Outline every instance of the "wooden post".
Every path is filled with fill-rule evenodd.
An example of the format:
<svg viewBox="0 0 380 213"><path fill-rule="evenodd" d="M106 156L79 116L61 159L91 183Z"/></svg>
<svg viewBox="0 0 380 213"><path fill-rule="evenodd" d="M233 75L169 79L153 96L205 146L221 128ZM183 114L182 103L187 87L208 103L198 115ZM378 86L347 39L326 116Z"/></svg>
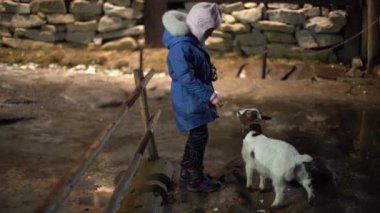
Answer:
<svg viewBox="0 0 380 213"><path fill-rule="evenodd" d="M146 38L146 43L148 47L162 47L162 41L161 41L163 29L162 18L162 16L167 9L167 0L145 0L144 3L144 22L146 33L145 32Z"/></svg>
<svg viewBox="0 0 380 213"><path fill-rule="evenodd" d="M146 90L144 89L141 93L139 100L141 111L141 115L145 130L147 130L149 125L149 121L150 115L147 100ZM139 86L144 78L143 73L143 49L141 49L140 52L140 68L136 70L134 70L134 76L136 87L140 87ZM149 147L150 159L155 161L158 157L158 153L154 136L153 134L150 140Z"/></svg>
<svg viewBox="0 0 380 213"><path fill-rule="evenodd" d="M367 63L368 68L368 72L371 73L375 65L375 64L379 58L380 46L379 48L380 43L379 38L380 40L379 33L379 22L378 18L380 14L380 12L379 8L380 4L378 0L367 0L368 4L368 24L369 28L368 31L368 65Z"/></svg>
<svg viewBox="0 0 380 213"><path fill-rule="evenodd" d="M263 46L262 61L262 79L265 79L266 78L267 62L267 45L265 45Z"/></svg>
<svg viewBox="0 0 380 213"><path fill-rule="evenodd" d="M362 6L361 1L357 0L351 0L346 3L348 4L347 5L346 10L348 14L346 27L345 28L345 39L348 39L353 37L359 33L362 29L362 12L361 8ZM361 41L361 37L357 35L357 37L346 43L344 45L343 52L344 50L343 62L347 64L349 64L354 57L360 56Z"/></svg>

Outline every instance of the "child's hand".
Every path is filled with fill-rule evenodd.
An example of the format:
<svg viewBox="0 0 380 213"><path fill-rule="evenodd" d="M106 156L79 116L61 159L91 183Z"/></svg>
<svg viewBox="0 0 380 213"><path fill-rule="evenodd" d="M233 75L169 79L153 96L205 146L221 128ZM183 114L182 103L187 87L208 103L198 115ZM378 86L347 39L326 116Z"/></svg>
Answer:
<svg viewBox="0 0 380 213"><path fill-rule="evenodd" d="M224 102L223 101L219 99L218 95L215 93L214 93L210 100L210 102L214 105L219 107L223 107L224 106Z"/></svg>

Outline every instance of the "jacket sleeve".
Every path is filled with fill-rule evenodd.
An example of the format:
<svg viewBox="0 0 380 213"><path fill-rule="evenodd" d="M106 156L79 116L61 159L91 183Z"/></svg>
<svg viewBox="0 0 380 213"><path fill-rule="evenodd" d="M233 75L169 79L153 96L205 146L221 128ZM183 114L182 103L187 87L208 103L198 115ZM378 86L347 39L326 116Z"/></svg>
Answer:
<svg viewBox="0 0 380 213"><path fill-rule="evenodd" d="M194 68L191 61L195 60L192 58L194 57L187 48L180 45L178 45L170 50L168 60L169 66L171 66L170 73L171 78L179 83L185 88L187 92L191 94L205 102L209 101L214 92L212 86L204 83L198 79L194 75Z"/></svg>

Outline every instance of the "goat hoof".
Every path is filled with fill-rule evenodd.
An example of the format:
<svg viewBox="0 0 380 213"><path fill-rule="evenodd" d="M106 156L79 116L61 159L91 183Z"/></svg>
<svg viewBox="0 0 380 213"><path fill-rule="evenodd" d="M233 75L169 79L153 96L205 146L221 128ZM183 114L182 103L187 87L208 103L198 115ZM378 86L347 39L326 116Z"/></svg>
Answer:
<svg viewBox="0 0 380 213"><path fill-rule="evenodd" d="M258 190L254 188L250 186L251 187L247 187L247 190L250 192L254 192Z"/></svg>
<svg viewBox="0 0 380 213"><path fill-rule="evenodd" d="M272 188L265 188L263 189L259 189L259 191L261 194L271 192L272 190Z"/></svg>
<svg viewBox="0 0 380 213"><path fill-rule="evenodd" d="M312 198L308 200L308 204L311 206L315 205L314 204L315 199L313 198Z"/></svg>

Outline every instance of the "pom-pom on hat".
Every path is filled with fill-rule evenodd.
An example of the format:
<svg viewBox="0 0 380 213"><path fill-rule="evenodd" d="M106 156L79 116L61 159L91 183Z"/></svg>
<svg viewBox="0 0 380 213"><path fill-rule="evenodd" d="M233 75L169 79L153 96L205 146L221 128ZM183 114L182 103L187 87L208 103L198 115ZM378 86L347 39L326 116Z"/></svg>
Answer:
<svg viewBox="0 0 380 213"><path fill-rule="evenodd" d="M220 9L217 4L213 3L201 2L202 3L195 4L190 10L187 16L186 21L186 22L189 27L191 32L194 36L198 38L199 41L203 41L205 40L204 35L206 31L212 28L217 28L220 24L221 17L221 13Z"/></svg>

